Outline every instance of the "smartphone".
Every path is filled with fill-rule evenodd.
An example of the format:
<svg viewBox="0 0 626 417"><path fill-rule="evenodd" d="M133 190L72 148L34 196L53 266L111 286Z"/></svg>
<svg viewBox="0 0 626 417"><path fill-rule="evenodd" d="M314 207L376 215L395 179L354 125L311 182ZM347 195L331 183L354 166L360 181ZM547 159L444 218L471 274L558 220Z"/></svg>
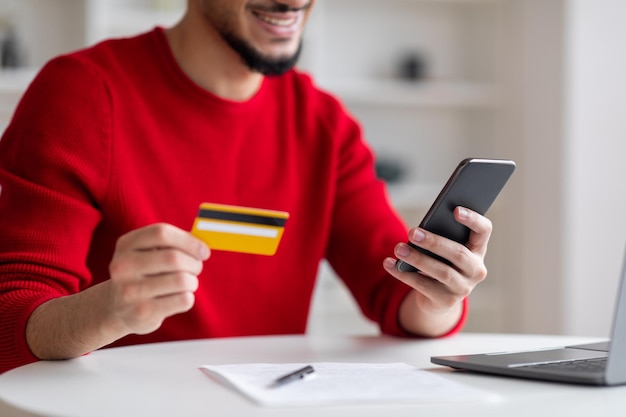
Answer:
<svg viewBox="0 0 626 417"><path fill-rule="evenodd" d="M512 160L468 158L460 162L418 226L424 229L463 244L468 241L470 230L465 226L457 222L452 213L457 206L465 207L484 215L490 207L511 176L516 166ZM417 272L418 270L409 264L397 259L396 267L399 271L410 272ZM409 245L451 266L449 261L424 249L417 247L409 242Z"/></svg>

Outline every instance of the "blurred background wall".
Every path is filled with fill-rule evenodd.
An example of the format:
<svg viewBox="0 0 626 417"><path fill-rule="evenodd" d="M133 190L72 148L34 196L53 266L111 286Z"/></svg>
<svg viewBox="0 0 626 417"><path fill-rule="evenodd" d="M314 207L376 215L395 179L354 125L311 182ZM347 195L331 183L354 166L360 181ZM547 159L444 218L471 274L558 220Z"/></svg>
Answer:
<svg viewBox="0 0 626 417"><path fill-rule="evenodd" d="M312 73L322 87L336 93L361 122L367 138L378 157L380 175L389 181L390 198L407 222L416 225L458 161L468 156L515 159L519 168L489 213L495 227L488 257L489 279L473 293L467 331L553 333L607 336L626 237L626 189L622 184L626 174L626 165L622 161L626 148L626 56L618 51L626 36L626 1L613 0L319 0L306 32L301 68ZM0 130L7 124L15 104L40 66L53 56L91 44L111 36L125 36L147 30L157 24L169 27L181 17L184 0L0 0L0 44L2 48L0 79ZM361 319L352 301L327 264L322 264L309 331L332 333L376 333L375 327Z"/></svg>

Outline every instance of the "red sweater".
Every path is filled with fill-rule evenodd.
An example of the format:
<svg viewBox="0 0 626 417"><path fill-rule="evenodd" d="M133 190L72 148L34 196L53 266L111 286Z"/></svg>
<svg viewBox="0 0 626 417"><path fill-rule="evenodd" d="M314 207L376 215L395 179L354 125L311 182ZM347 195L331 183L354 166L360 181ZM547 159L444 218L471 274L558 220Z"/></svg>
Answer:
<svg viewBox="0 0 626 417"><path fill-rule="evenodd" d="M242 205L290 212L290 216L277 254L272 257L215 251L204 266L193 310L168 318L158 330L148 335L129 335L114 344L119 345L195 338L304 333L319 260L326 258L348 286L366 317L379 323L384 334L404 335L396 320L399 304L410 289L384 272L382 259L392 254L395 243L407 240L406 228L387 202L383 183L375 178L372 154L362 139L360 128L333 97L316 89L309 77L294 70L280 77L266 78L256 96L245 102L234 102L217 97L194 84L177 66L161 28L131 39L113 40L51 61L41 71L24 96L0 143L0 372L35 360L25 341L25 326L30 314L40 304L52 298L73 294L109 278L108 268L117 238L126 232L156 222L167 222L189 231L200 202Z"/></svg>

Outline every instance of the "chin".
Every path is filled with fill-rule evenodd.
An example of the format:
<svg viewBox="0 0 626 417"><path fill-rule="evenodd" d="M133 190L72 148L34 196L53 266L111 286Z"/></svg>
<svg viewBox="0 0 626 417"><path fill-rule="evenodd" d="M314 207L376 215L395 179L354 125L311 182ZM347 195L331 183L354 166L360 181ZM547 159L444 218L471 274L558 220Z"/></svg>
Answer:
<svg viewBox="0 0 626 417"><path fill-rule="evenodd" d="M300 47L300 42L290 40L288 44L286 43L278 43L282 41L274 41L273 45L266 48L256 48L261 54L269 59L288 59L296 55Z"/></svg>
<svg viewBox="0 0 626 417"><path fill-rule="evenodd" d="M288 43L277 44L276 40L265 48L260 45L245 41L241 38L228 33L223 33L222 35L225 41L236 51L251 70L259 72L265 75L279 75L287 71L293 67L299 58L301 47L301 43L292 40Z"/></svg>

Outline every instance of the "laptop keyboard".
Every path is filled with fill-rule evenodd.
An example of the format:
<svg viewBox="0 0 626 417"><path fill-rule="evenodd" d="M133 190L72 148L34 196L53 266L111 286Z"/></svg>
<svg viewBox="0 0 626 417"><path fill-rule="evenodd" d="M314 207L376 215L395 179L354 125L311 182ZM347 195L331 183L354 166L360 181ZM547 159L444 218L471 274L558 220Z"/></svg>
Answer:
<svg viewBox="0 0 626 417"><path fill-rule="evenodd" d="M562 372L573 372L577 373L586 372L602 372L605 370L607 362L607 358L593 358L593 359L569 361L548 363L536 364L522 366L519 368L527 368L541 370L546 370Z"/></svg>

